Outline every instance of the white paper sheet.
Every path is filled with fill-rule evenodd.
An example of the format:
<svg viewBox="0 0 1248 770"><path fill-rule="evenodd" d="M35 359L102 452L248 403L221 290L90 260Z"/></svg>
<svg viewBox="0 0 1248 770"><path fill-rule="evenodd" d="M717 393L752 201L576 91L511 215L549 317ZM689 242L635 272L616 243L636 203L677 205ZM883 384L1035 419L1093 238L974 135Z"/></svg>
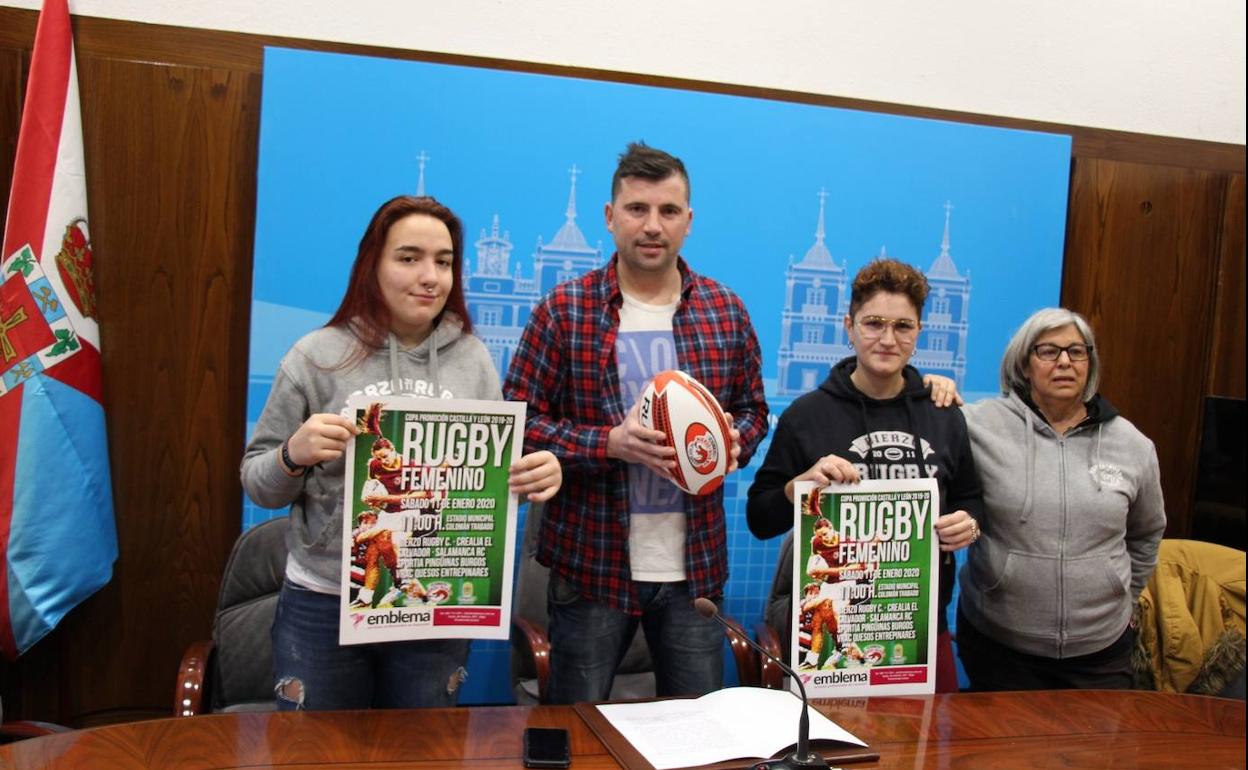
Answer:
<svg viewBox="0 0 1248 770"><path fill-rule="evenodd" d="M737 758L767 758L796 743L798 726L802 704L800 698L786 691L754 687L725 688L696 699L662 700L644 703L604 704L597 707L607 720L658 770L701 765ZM809 712L810 738L833 740L863 746L867 744L811 708Z"/></svg>

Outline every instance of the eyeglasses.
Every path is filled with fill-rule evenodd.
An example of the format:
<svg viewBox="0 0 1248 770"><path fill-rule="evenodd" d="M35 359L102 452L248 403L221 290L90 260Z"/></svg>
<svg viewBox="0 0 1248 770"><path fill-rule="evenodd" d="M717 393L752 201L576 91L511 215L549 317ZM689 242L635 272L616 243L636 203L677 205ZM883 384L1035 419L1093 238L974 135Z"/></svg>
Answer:
<svg viewBox="0 0 1248 770"><path fill-rule="evenodd" d="M909 342L914 340L919 330L919 323L911 319L890 319L879 316L864 316L856 322L863 338L872 341L881 338L887 329L891 327L896 339L900 341Z"/></svg>
<svg viewBox="0 0 1248 770"><path fill-rule="evenodd" d="M1074 344L1066 346L1060 346L1053 344L1043 343L1032 346L1032 352L1039 360L1049 362L1057 361L1062 353L1066 353L1070 361L1085 361L1089 359L1090 352L1094 349L1092 345L1082 344Z"/></svg>

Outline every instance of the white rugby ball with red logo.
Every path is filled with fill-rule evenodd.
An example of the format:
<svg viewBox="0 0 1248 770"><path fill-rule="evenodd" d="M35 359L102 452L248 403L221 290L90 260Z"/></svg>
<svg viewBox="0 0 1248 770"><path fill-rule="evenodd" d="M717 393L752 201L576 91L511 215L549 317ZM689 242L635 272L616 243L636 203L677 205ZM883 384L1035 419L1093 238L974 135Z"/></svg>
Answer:
<svg viewBox="0 0 1248 770"><path fill-rule="evenodd" d="M731 460L730 452L731 442L728 420L714 396L698 381L680 370L667 370L656 375L641 394L639 419L643 426L664 432L666 443L676 449L677 466L672 472L673 481L683 490L693 495L707 495L720 487L727 473Z"/></svg>

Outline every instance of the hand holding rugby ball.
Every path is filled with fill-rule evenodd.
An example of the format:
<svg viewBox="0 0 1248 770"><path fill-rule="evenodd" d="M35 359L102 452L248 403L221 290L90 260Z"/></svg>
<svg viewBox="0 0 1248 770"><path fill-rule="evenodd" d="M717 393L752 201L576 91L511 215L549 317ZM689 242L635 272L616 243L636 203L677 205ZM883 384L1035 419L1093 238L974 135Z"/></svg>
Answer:
<svg viewBox="0 0 1248 770"><path fill-rule="evenodd" d="M674 483L686 492L696 495L707 495L719 488L730 467L732 443L729 421L714 396L695 379L678 370L667 370L656 375L641 394L638 418L642 426L665 433L665 443L676 449L676 466L671 472Z"/></svg>

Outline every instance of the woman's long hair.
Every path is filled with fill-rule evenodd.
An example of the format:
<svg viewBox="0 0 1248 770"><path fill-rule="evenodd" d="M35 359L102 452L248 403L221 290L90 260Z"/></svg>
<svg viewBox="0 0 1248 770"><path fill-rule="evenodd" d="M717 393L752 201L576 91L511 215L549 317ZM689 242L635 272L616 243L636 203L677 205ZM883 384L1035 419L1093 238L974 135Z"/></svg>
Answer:
<svg viewBox="0 0 1248 770"><path fill-rule="evenodd" d="M413 215L430 216L444 223L449 231L453 246L453 282L443 310L433 319L433 328L437 327L448 310L454 312L462 321L464 334L472 333L472 323L469 317L463 291L463 262L464 242L462 222L451 210L432 197L401 195L388 200L375 212L360 241L346 291L339 307L326 325L343 328L351 332L359 342L359 347L342 363L342 367L356 363L371 351L382 347L390 331L391 314L381 292L378 280L378 267L390 228L400 220Z"/></svg>

